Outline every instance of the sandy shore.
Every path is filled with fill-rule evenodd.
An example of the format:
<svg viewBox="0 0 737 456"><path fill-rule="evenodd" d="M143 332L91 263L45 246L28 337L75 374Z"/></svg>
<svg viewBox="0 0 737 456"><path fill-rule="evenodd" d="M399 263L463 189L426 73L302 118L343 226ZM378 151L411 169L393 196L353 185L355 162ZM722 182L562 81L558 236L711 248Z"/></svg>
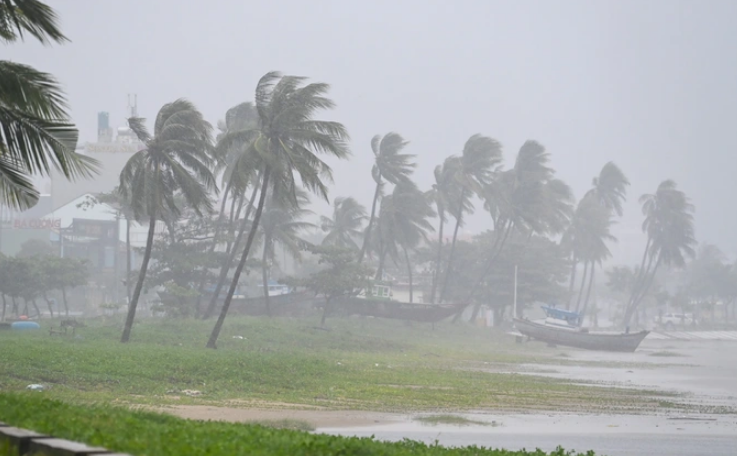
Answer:
<svg viewBox="0 0 737 456"><path fill-rule="evenodd" d="M303 421L315 428L337 428L360 427L383 425L409 421L410 417L406 415L364 411L324 410L306 410L287 407L283 408L250 408L195 405L177 405L175 406L155 408L154 410L175 415L182 418L190 419L235 422L250 422L275 421L287 419Z"/></svg>

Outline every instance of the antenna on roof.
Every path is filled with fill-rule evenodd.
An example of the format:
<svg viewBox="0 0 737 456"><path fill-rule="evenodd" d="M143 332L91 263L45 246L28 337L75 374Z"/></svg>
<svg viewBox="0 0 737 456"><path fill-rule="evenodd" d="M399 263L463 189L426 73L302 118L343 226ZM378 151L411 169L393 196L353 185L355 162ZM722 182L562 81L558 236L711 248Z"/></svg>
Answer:
<svg viewBox="0 0 737 456"><path fill-rule="evenodd" d="M128 94L128 109L129 117L138 117L137 106L137 94Z"/></svg>

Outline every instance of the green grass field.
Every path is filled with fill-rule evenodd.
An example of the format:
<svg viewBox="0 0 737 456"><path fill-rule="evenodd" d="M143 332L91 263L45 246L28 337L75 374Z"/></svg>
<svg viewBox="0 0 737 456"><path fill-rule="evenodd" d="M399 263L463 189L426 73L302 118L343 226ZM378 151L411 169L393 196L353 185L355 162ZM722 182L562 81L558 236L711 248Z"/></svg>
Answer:
<svg viewBox="0 0 737 456"><path fill-rule="evenodd" d="M0 365L0 388L4 391L19 391L32 382L49 386L46 396L77 402L99 401L141 404L197 403L224 403L230 400L289 403L340 409L359 409L381 411L426 411L486 408L513 410L609 410L638 410L652 408L664 400L663 395L594 386L572 385L560 380L510 373L519 362L561 362L555 351L541 355L540 346L517 346L511 337L484 329L450 325L431 330L428 325L406 326L402 322L367 320L335 320L331 331L319 330L299 321L243 318L229 321L217 351L203 348L211 322L185 321L148 321L136 326L132 343L118 343L119 323L115 321L79 329L76 337L49 336L48 332L0 332L3 361ZM183 390L198 390L203 395L191 398L178 393Z"/></svg>
<svg viewBox="0 0 737 456"><path fill-rule="evenodd" d="M119 344L120 319L90 321L73 336L49 336L47 322L42 331L0 331L0 421L137 455L324 454L528 454L461 449L447 449L413 442L389 443L311 434L307 423L276 422L251 425L193 421L137 410L140 405L200 404L236 406L290 404L307 408L446 413L473 409L607 412L633 412L678 407L670 395L570 383L560 380L514 373L519 363L562 364L570 362L561 352L538 345L519 345L504 333L461 325L408 325L402 322L367 319L335 319L328 332L304 321L246 317L229 319L216 351L203 348L212 322L169 320L143 320L135 326L132 343ZM35 382L47 386L43 392L26 392L26 386ZM182 390L196 390L202 394L190 398Z"/></svg>

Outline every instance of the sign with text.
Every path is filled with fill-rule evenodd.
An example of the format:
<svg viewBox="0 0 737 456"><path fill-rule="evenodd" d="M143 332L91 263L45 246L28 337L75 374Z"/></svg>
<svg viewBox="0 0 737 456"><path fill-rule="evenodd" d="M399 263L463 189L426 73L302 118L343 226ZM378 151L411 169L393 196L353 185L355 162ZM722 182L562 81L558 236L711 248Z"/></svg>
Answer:
<svg viewBox="0 0 737 456"><path fill-rule="evenodd" d="M40 219L15 219L13 222L13 229L59 229L61 226L61 219L52 219L42 218Z"/></svg>

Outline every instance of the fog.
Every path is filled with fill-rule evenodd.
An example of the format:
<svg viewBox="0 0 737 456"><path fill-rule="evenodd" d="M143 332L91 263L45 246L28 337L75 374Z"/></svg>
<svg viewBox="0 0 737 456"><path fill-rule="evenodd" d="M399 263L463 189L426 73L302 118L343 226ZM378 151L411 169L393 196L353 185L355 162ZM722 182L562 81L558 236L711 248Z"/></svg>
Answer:
<svg viewBox="0 0 737 456"><path fill-rule="evenodd" d="M336 178L330 197L352 195L368 206L372 196L370 137L395 130L412 142L406 151L418 155L419 167L414 177L423 189L432 183L432 169L450 154L459 154L468 136L479 132L502 142L507 165L526 139L536 139L547 147L559 176L581 197L603 164L613 159L631 180L625 216L613 230L621 242L612 248L617 263L636 263L644 244L637 196L652 192L660 181L672 177L695 204L697 239L716 244L733 257L737 252L737 216L728 198L737 192L737 153L737 4L731 1L471 2L408 1L390 2L217 1L193 8L175 0L113 2L83 1L52 1L71 44L44 48L33 42L4 47L6 58L27 63L53 74L63 83L83 142L96 139L96 112L111 111L111 126L124 125L127 93L138 93L139 115L152 119L162 104L183 96L193 101L213 124L234 104L252 99L255 84L266 71L276 70L332 84L330 95L339 107L328 116L345 124L351 135L352 160L333 163ZM465 229L476 234L490 227L487 216L479 210Z"/></svg>

